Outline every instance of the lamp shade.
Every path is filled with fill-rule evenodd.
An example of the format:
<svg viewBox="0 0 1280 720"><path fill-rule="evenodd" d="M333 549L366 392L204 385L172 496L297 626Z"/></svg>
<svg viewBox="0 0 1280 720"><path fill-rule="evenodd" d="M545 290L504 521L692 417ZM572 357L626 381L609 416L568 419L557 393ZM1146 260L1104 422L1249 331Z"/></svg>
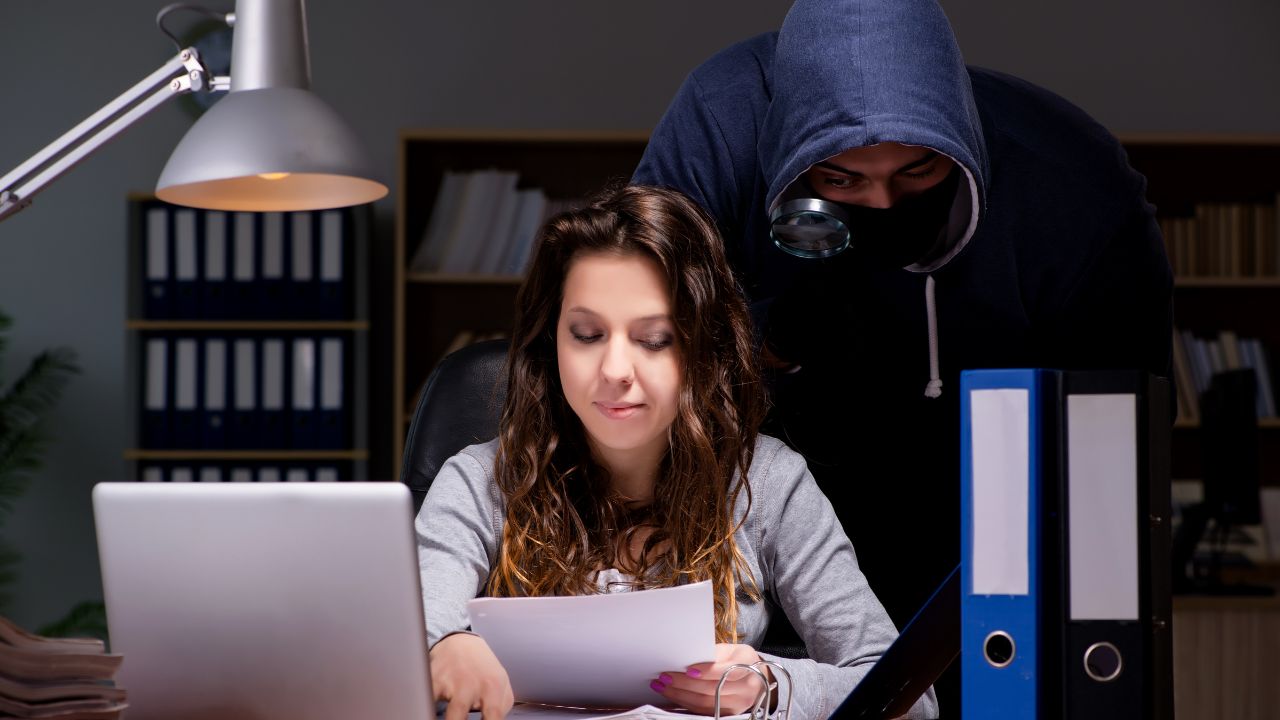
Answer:
<svg viewBox="0 0 1280 720"><path fill-rule="evenodd" d="M255 211L320 209L366 203L387 195L387 187L373 180L361 143L331 107L309 90L293 87L270 87L232 92L214 105L197 121L174 150L160 176L156 192L159 198L170 203L211 209Z"/></svg>

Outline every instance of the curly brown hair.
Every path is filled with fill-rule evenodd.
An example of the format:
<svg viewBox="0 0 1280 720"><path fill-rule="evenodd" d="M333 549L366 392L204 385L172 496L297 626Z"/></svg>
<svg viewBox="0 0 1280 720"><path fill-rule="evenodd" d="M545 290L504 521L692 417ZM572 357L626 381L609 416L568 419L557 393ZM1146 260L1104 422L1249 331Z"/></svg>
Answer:
<svg viewBox="0 0 1280 720"><path fill-rule="evenodd" d="M583 209L559 214L542 226L529 273L519 293L508 365L508 393L501 422L494 476L506 499L506 521L497 563L488 581L488 593L499 596L577 595L596 592L595 573L613 566L635 577L637 587L666 587L686 582L713 581L717 641L737 642L738 595L757 600L760 594L735 540L734 510L741 498L746 516L752 501L746 480L765 407L747 307L728 264L721 239L711 218L685 195L670 189L630 185L608 189ZM569 406L560 384L555 337L566 275L575 258L586 252L641 256L654 261L666 279L681 368L677 415L669 431L669 448L661 463L652 504L638 509L610 489L608 472L592 456L582 424ZM636 557L626 550L641 531L648 532Z"/></svg>

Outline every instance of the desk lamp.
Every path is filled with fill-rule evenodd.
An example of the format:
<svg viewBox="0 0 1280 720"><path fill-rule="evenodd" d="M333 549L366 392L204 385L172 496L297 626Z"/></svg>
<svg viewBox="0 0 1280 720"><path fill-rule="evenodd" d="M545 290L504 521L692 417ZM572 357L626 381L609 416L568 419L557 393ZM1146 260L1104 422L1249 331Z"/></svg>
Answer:
<svg viewBox="0 0 1280 720"><path fill-rule="evenodd" d="M268 211L310 210L367 203L387 195L387 187L374 180L360 142L335 112L310 90L310 69L303 0L237 0L234 14L214 14L234 28L230 77L212 77L193 46L181 50L161 67L0 179L0 221L26 207L45 186L169 99L192 92L230 91L195 123L174 150L160 176L155 193L162 200L180 205L219 210ZM172 4L161 10L156 22L162 27L165 15L174 9L204 9Z"/></svg>

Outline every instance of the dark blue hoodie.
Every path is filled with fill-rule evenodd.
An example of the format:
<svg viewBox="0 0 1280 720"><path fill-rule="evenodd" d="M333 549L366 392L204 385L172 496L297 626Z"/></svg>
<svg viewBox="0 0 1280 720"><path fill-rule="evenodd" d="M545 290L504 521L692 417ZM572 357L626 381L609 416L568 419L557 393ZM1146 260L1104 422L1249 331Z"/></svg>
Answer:
<svg viewBox="0 0 1280 720"><path fill-rule="evenodd" d="M1130 168L1119 142L1084 112L1042 88L1010 76L964 65L946 16L933 0L797 0L779 32L747 39L717 54L691 73L656 128L633 181L679 187L716 216L744 288L757 307L780 297L766 332L783 336L803 368L775 385L773 431L801 450L845 523L868 577L897 623L903 623L958 560L958 374L961 369L988 367L1142 368L1169 376L1172 277L1141 176ZM810 165L848 149L889 141L932 148L952 158L963 170L942 249L903 270L865 267L849 252L824 261L796 259L775 248L769 237L768 209Z"/></svg>

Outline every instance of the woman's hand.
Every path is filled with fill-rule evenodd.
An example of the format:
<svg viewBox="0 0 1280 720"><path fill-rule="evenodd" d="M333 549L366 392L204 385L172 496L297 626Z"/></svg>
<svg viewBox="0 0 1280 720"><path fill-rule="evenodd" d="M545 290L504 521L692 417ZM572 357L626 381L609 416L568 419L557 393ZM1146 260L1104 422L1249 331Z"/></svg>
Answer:
<svg viewBox="0 0 1280 720"><path fill-rule="evenodd" d="M715 662L691 665L682 672L664 672L651 683L651 688L670 701L696 713L708 715L714 713L716 689L727 668L736 664L750 665L762 659L750 645L721 643L716 645ZM741 713L753 708L762 690L760 677L754 672L740 668L731 671L721 691L721 711L724 715ZM771 677L767 667L762 667L766 677Z"/></svg>
<svg viewBox="0 0 1280 720"><path fill-rule="evenodd" d="M514 704L513 693L507 673L485 641L479 636L466 633L455 633L437 642L430 652L430 672L433 691L437 701L448 701L448 706L444 716L445 720L465 720L469 711L481 710L483 720L503 720Z"/></svg>

